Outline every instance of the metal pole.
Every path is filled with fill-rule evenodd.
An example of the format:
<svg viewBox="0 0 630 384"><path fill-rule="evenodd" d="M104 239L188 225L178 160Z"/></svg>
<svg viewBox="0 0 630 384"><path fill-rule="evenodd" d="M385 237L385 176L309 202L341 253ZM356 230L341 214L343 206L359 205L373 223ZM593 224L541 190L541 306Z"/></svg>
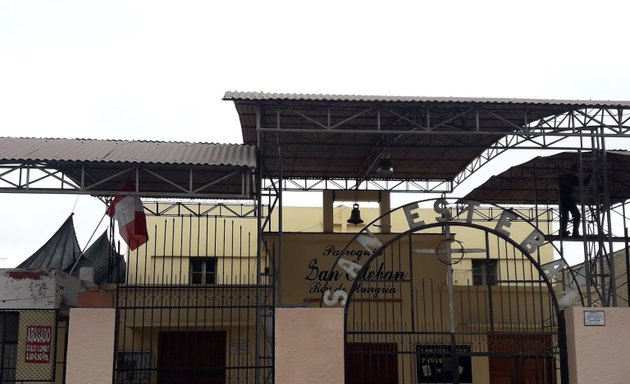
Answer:
<svg viewBox="0 0 630 384"><path fill-rule="evenodd" d="M256 184L255 189L257 193L256 199L258 204L256 208L257 212L257 239L256 264L257 268L256 275L256 287L255 294L256 298L255 302L256 304L255 311L256 315L255 322L255 342L256 368L254 374L254 380L256 384L261 383L260 376L261 355L260 346L260 333L262 330L264 337L264 328L261 324L263 310L260 307L260 292L261 278L259 269L262 262L263 242L262 219L262 189L261 185L262 181L263 163L262 157L261 134L260 130L261 122L261 109L259 105L256 110L256 128L258 149L257 152Z"/></svg>
<svg viewBox="0 0 630 384"><path fill-rule="evenodd" d="M452 255L451 238L450 227L447 223L445 226L446 252L447 264L447 277L449 316L449 325L451 348L451 364L450 368L452 373L453 384L459 384L460 382L458 366L459 359L456 346L456 337L455 332L456 332L454 307L453 280Z"/></svg>
<svg viewBox="0 0 630 384"><path fill-rule="evenodd" d="M630 306L630 286L629 282L630 272L630 254L628 238L628 229L626 225L625 224L625 213L624 214L624 227L625 247L625 251L626 273L626 280L627 294L628 294L627 298L628 306ZM614 264L614 260L613 258L613 262ZM625 211L625 207L624 210Z"/></svg>

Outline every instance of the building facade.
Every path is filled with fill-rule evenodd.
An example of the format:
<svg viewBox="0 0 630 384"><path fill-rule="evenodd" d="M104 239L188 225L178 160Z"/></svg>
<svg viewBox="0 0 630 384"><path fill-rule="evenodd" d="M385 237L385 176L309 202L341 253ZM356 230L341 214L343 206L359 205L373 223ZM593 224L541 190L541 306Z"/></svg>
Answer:
<svg viewBox="0 0 630 384"><path fill-rule="evenodd" d="M549 382L559 381L561 359L557 312L550 289L558 284L539 267L554 260L553 247L526 240L537 229L519 216L517 211L494 211L492 221L489 208L457 212L456 205L443 212L413 203L387 213L392 229L380 231L381 214L377 208L362 208L361 213L369 224L358 226L346 223L352 209L346 205L333 208L333 232L324 232L324 216L321 208L284 208L284 232L267 234L263 256L256 258L257 217L247 215L248 208L230 206L229 217L207 214L209 207L187 208L183 214L150 217L151 239L143 248L129 254L127 283L117 289L117 350L115 382L177 383L182 382L219 383L268 382L273 375L278 346L275 342L274 313L278 308L346 309L343 320L345 352L337 359L344 362L346 382L367 382L368 376L379 382L411 383L452 381L454 373L460 382L486 382L501 375L531 377ZM451 369L456 361L457 373Z"/></svg>

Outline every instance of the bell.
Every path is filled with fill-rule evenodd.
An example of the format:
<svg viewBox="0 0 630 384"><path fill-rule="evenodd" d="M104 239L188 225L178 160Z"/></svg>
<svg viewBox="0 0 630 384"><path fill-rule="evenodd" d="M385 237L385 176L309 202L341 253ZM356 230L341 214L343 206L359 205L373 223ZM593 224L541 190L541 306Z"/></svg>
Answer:
<svg viewBox="0 0 630 384"><path fill-rule="evenodd" d="M359 205L356 203L354 203L350 218L347 221L348 223L357 225L358 224L365 222L361 219L360 214Z"/></svg>

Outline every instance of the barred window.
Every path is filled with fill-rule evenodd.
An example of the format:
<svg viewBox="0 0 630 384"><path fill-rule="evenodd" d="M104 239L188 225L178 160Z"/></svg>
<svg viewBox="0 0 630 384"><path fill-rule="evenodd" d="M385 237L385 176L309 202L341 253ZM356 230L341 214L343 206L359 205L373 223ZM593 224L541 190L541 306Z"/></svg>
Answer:
<svg viewBox="0 0 630 384"><path fill-rule="evenodd" d="M148 383L150 375L150 352L118 352L117 355L116 380L116 384L133 383Z"/></svg>
<svg viewBox="0 0 630 384"><path fill-rule="evenodd" d="M190 268L190 284L197 285L212 285L216 284L217 260L216 258L201 257L189 258Z"/></svg>
<svg viewBox="0 0 630 384"><path fill-rule="evenodd" d="M19 312L0 312L0 382L5 383L14 382L16 377L17 355L17 345L19 321Z"/></svg>
<svg viewBox="0 0 630 384"><path fill-rule="evenodd" d="M473 285L481 286L496 285L497 281L498 260L494 259L472 259L473 279Z"/></svg>

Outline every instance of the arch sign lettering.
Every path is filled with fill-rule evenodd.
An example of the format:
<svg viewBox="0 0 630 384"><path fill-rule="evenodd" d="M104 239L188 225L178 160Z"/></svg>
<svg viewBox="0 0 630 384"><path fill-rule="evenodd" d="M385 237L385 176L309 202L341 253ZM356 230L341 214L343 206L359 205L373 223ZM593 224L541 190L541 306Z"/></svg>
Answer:
<svg viewBox="0 0 630 384"><path fill-rule="evenodd" d="M408 226L407 232L415 232L424 228L437 227L462 226L478 227L488 229L475 223L476 214L481 213L476 210L480 204L475 201L462 201L450 202L445 197L433 200L431 214L423 218L421 204L431 202L427 200L407 204L388 213L391 214L398 210L402 210ZM380 254L386 246L369 229L371 222L341 251L339 251L335 266L352 280L356 279L361 274L366 275L366 264L361 264L353 260L354 253L372 256ZM534 261L531 254L536 252L540 246L545 245L545 237L543 233L532 225L528 232L520 238L512 238L511 225L517 220L523 217L511 209L501 209L500 216L491 230L499 235L516 242L526 253L528 257ZM327 306L346 305L350 292L342 287L335 290L328 289L323 292L322 303ZM362 247L362 252L350 251L351 245L356 242ZM459 212L455 218L453 212ZM397 276L402 276L399 270Z"/></svg>

